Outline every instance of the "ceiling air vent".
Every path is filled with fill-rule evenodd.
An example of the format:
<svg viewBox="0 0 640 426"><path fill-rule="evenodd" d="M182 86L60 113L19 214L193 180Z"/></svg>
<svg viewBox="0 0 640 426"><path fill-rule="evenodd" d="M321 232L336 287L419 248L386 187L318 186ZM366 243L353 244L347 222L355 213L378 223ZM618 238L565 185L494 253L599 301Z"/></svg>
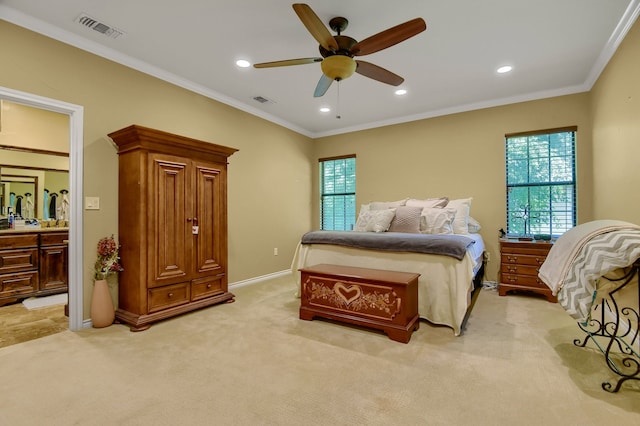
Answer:
<svg viewBox="0 0 640 426"><path fill-rule="evenodd" d="M272 104L276 102L262 96L254 96L252 99L262 104Z"/></svg>
<svg viewBox="0 0 640 426"><path fill-rule="evenodd" d="M84 13L82 13L77 17L75 21L80 24L84 26L100 33L112 39L116 39L125 34L124 32L104 23L99 21Z"/></svg>

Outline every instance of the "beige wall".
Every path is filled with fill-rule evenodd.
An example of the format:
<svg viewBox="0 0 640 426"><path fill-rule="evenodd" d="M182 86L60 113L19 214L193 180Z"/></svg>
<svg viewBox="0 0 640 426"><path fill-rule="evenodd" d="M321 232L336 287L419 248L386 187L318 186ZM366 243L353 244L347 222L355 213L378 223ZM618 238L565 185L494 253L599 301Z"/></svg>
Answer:
<svg viewBox="0 0 640 426"><path fill-rule="evenodd" d="M84 316L88 318L92 284L91 266L95 260L95 245L100 238L117 232L117 169L117 153L107 134L132 124L137 124L240 149L229 160L229 280L235 282L289 269L294 250L300 235L311 228L311 165L312 141L306 137L225 105L6 22L0 20L0 40L11 40L11 43L0 43L0 55L2 59L1 86L84 106L84 196L100 196L100 211L84 211L84 245L85 295ZM273 247L279 247L279 256L273 256Z"/></svg>
<svg viewBox="0 0 640 426"><path fill-rule="evenodd" d="M463 113L370 130L319 139L315 146L315 157L320 158L342 154L356 154L358 205L372 201L390 201L408 197L421 198L447 196L451 199L473 197L471 215L482 224L481 233L491 254L488 272L489 279L496 280L498 264L498 229L506 227L505 208L506 201L504 137L506 133L577 125L578 199L579 221L584 222L592 219L592 206L591 202L592 184L590 177L592 162L588 94L573 95ZM316 162L314 190L314 225L319 223L317 168Z"/></svg>
<svg viewBox="0 0 640 426"><path fill-rule="evenodd" d="M636 194L640 184L640 22L636 22L619 47L616 53L603 72L591 91L592 101L594 166L593 170L594 190L593 194L594 214L595 219L618 219L640 224L640 197Z"/></svg>
<svg viewBox="0 0 640 426"><path fill-rule="evenodd" d="M5 100L1 100L0 105L0 145L24 148L31 148L64 153L69 153L69 119L67 115L23 105ZM3 159L0 163L8 164Z"/></svg>

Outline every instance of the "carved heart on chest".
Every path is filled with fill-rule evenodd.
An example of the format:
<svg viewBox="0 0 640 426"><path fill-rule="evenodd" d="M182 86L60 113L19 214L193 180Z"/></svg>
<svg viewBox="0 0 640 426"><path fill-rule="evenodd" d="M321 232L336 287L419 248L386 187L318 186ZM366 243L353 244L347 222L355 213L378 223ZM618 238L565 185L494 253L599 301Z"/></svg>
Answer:
<svg viewBox="0 0 640 426"><path fill-rule="evenodd" d="M352 302L360 297L362 293L361 287L357 285L353 285L347 286L340 282L339 282L334 285L333 289L336 294L348 305Z"/></svg>

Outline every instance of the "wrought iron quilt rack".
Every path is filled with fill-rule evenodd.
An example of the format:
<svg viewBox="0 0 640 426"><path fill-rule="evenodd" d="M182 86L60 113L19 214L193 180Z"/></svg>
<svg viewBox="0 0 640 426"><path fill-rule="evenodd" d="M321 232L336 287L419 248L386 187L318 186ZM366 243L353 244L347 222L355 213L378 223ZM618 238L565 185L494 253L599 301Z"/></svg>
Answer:
<svg viewBox="0 0 640 426"><path fill-rule="evenodd" d="M629 380L640 380L640 282L638 286L638 309L627 306L620 307L616 298L619 292L631 282L637 273L640 278L640 259L638 259L621 278L607 280L616 283L613 290L598 303L594 306L591 320L584 324L578 323L579 327L587 334L584 340L574 339L574 345L584 348L590 339L603 354L609 369L620 377L615 385L608 381L602 382L602 388L606 391L613 393L618 392L623 384Z"/></svg>

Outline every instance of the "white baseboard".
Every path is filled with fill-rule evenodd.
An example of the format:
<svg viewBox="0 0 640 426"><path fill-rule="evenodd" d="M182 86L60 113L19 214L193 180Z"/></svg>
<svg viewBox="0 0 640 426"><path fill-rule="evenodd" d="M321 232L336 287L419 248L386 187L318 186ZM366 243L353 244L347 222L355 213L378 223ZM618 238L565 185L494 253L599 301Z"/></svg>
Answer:
<svg viewBox="0 0 640 426"><path fill-rule="evenodd" d="M291 274L291 269L287 269L289 270L285 270L273 273L244 280L232 283L229 284L229 288L237 288L242 287L247 285L251 285L267 280L280 277Z"/></svg>

